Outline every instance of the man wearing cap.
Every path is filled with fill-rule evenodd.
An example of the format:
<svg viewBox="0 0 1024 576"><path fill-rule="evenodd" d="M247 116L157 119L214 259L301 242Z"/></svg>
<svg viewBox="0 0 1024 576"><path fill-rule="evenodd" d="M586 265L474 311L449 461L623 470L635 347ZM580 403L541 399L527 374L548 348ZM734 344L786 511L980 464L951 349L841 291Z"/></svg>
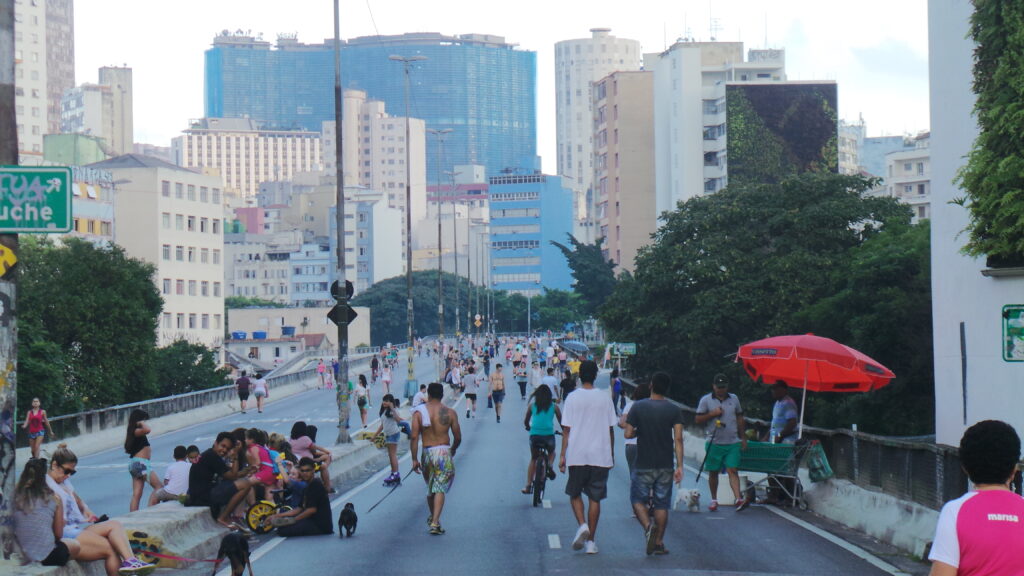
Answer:
<svg viewBox="0 0 1024 576"><path fill-rule="evenodd" d="M705 468L708 472L708 481L711 498L708 509L715 512L718 508L717 495L719 471L724 467L728 473L730 486L734 494L737 511L745 509L748 503L741 497L738 470L740 459L740 451L746 449L745 423L742 408L738 397L728 392L728 378L723 374L717 374L713 381L713 392L702 397L698 405L695 420L697 424L705 424L708 441L706 447L707 453Z"/></svg>

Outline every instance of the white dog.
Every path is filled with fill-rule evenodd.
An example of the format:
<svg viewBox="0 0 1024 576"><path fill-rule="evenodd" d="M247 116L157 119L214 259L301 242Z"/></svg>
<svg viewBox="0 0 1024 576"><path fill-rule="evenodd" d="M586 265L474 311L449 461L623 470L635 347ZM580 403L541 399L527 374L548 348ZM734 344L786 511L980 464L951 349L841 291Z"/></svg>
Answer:
<svg viewBox="0 0 1024 576"><path fill-rule="evenodd" d="M690 512L700 512L700 493L697 489L687 490L677 489L673 505L673 510L678 510L681 505L685 505Z"/></svg>

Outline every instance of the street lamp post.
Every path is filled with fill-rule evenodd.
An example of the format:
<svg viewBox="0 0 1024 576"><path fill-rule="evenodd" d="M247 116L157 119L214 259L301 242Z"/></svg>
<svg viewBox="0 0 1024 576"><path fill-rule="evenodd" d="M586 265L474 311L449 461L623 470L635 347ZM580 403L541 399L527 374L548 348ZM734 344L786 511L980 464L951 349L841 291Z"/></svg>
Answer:
<svg viewBox="0 0 1024 576"><path fill-rule="evenodd" d="M408 369L405 394L406 398L411 398L415 392L417 385L414 367L414 330L413 325L414 319L412 290L411 215L411 170L410 163L411 159L410 120L410 63L426 60L426 56L418 55L407 57L396 55L390 55L388 59L403 63L405 94L405 166L406 170L405 203L405 240L406 262L407 296L407 364Z"/></svg>
<svg viewBox="0 0 1024 576"><path fill-rule="evenodd" d="M438 341L443 344L444 340L444 315L443 292L443 262L442 239L441 198L441 171L442 165L444 136L454 130L451 129L427 129L428 132L436 136L438 141L437 165L436 169L437 181L436 193L437 235L438 279ZM439 353L437 357L438 373L438 382L443 378L444 363Z"/></svg>
<svg viewBox="0 0 1024 576"><path fill-rule="evenodd" d="M339 290L333 295L337 300L337 304L347 310L348 302L346 271L345 233L345 216L342 126L343 106L341 82L340 37L340 23L339 0L334 0L334 62L335 68L334 91L336 184L336 222L338 271L337 272ZM339 372L338 371L336 400L339 420L338 427L337 443L351 443L351 438L347 430L350 411L349 397L347 384L349 377L349 333L347 319L337 324Z"/></svg>
<svg viewBox="0 0 1024 576"><path fill-rule="evenodd" d="M454 265L455 285L455 314L456 346L459 346L460 330L459 288L458 255L457 226L458 215L457 212L457 193L452 197L453 217L453 247ZM455 187L455 177L456 173L454 171L445 173L451 176L452 184L452 191Z"/></svg>

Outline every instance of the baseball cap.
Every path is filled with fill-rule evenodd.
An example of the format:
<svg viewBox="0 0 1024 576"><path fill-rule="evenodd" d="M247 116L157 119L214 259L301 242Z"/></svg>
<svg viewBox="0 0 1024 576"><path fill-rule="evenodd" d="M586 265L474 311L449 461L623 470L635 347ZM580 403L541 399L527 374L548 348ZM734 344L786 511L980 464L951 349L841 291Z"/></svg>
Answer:
<svg viewBox="0 0 1024 576"><path fill-rule="evenodd" d="M729 386L729 382L727 376L721 373L714 375L713 383L714 387L723 388Z"/></svg>

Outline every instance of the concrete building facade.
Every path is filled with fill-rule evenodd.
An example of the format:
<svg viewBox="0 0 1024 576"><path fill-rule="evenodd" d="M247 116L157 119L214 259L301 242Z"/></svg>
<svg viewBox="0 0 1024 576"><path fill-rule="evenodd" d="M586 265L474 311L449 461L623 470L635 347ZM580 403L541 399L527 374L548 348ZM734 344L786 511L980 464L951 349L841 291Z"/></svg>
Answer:
<svg viewBox="0 0 1024 576"><path fill-rule="evenodd" d="M61 111L60 132L84 134L102 138L106 145L108 154L114 156L132 153L134 149L133 136L133 113L132 68L102 67L99 71L99 83L76 86L66 91L61 101Z"/></svg>
<svg viewBox="0 0 1024 576"><path fill-rule="evenodd" d="M555 43L557 174L567 178L574 191L574 213L580 238L592 238L592 230L597 218L594 214L594 170L593 119L594 115L592 85L614 71L636 71L641 69L642 54L639 41L615 37L609 28L591 28L591 38L566 40Z"/></svg>
<svg viewBox="0 0 1024 576"><path fill-rule="evenodd" d="M930 140L930 133L923 133L912 139L914 145L903 150L891 153L886 156L887 168L885 183L888 195L908 204L912 209L914 222L930 218L931 179Z"/></svg>
<svg viewBox="0 0 1024 576"><path fill-rule="evenodd" d="M199 168L218 171L222 178L224 187L245 199L255 197L261 182L290 179L295 173L319 170L321 165L321 136L318 132L300 131L262 130L254 120L243 118L205 118L192 121L190 127L172 141L172 153L175 163L186 168Z"/></svg>
<svg viewBox="0 0 1024 576"><path fill-rule="evenodd" d="M862 174L861 159L866 133L866 126L862 117L858 122L848 122L842 119L839 124L838 141L839 145L838 158L839 174L853 175Z"/></svg>
<svg viewBox="0 0 1024 576"><path fill-rule="evenodd" d="M931 252L936 428L936 443L957 446L965 428L982 419L1000 419L1024 431L1024 413L1019 408L1024 402L1024 337L1020 336L1024 303L1024 277L1020 268L989 268L984 258L966 257L961 251L965 241L964 231L970 218L966 208L952 201L965 193L952 183L979 131L973 113L975 98L972 89L974 43L968 37L973 4L970 0L928 0L931 113Z"/></svg>
<svg viewBox="0 0 1024 576"><path fill-rule="evenodd" d="M130 256L156 265L155 283L165 301L157 332L158 345L164 346L181 339L216 349L222 347L224 330L224 252L222 192L220 180L160 160L131 154L110 159L85 167L109 171L117 184L114 237L117 244Z"/></svg>
<svg viewBox="0 0 1024 576"><path fill-rule="evenodd" d="M232 309L228 311L229 328L231 332L246 332L246 340L251 340L254 332L265 332L267 340L286 338L284 327L293 328L295 337L300 338L304 336L321 335L326 338L326 349L338 352L337 327L326 318L331 307L293 307L289 308L246 308ZM349 325L349 335L350 349L370 344L370 308L354 307L358 315L355 321ZM276 357L271 349L269 357Z"/></svg>
<svg viewBox="0 0 1024 576"><path fill-rule="evenodd" d="M633 271L635 257L639 249L650 242L650 236L657 229L657 215L655 205L654 117L653 102L654 72L615 72L594 83L593 110L595 171L594 171L597 236L605 238L604 249L606 258L615 262L620 270Z"/></svg>

